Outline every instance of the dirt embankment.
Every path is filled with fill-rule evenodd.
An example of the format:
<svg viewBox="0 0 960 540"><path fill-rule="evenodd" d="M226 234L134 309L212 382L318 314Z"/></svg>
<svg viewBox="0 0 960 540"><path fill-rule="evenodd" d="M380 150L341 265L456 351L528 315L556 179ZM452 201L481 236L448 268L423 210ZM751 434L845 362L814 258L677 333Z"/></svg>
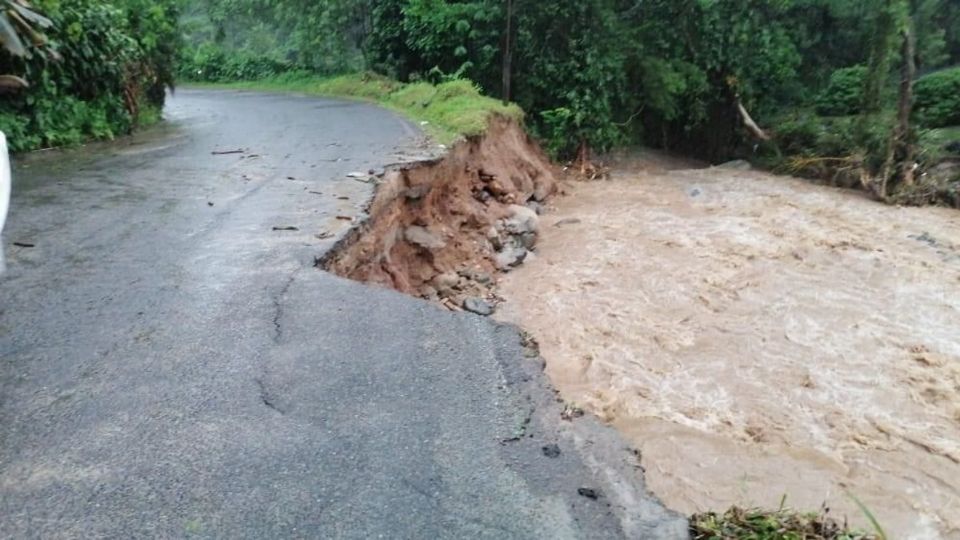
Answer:
<svg viewBox="0 0 960 540"><path fill-rule="evenodd" d="M392 168L384 174L368 210L368 219L345 238L318 264L326 270L353 280L381 285L409 294L441 302L454 309L464 308L484 314L491 310L496 301L491 288L494 272L518 266L527 259L537 240L537 216L541 203L556 190L556 181L549 160L514 120L494 116L486 134L460 142L444 158Z"/></svg>

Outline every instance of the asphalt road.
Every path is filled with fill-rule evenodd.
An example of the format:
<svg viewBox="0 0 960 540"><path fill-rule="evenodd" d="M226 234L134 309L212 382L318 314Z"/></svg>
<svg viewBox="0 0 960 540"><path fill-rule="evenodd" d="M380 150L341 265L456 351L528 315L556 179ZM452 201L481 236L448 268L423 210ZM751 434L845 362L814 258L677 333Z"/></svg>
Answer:
<svg viewBox="0 0 960 540"><path fill-rule="evenodd" d="M415 129L389 112L368 105L286 95L181 90L170 102L165 125L117 143L26 156L15 163L13 200L4 238L8 270L0 279L0 537L9 538L618 538L684 538L685 523L648 496L623 440L590 419L561 421L560 407L516 330L470 314L454 314L390 291L369 288L319 271L313 264L351 225L342 217L359 217L372 186L345 177L348 172L380 167L423 148ZM560 456L548 458L542 447L558 444Z"/></svg>

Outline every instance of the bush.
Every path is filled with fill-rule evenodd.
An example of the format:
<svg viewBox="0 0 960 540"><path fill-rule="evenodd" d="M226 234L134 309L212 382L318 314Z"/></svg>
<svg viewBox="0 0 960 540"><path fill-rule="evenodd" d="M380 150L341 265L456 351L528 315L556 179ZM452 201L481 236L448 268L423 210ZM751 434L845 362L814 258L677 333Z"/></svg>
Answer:
<svg viewBox="0 0 960 540"><path fill-rule="evenodd" d="M933 128L960 125L960 67L932 73L919 79L915 86L915 111L918 122L926 127Z"/></svg>
<svg viewBox="0 0 960 540"><path fill-rule="evenodd" d="M831 75L827 86L818 96L816 102L816 110L820 115L837 116L858 114L862 107L863 93L867 72L866 66L854 66L835 70Z"/></svg>
<svg viewBox="0 0 960 540"><path fill-rule="evenodd" d="M190 54L183 55L179 71L181 79L202 82L229 82L261 80L296 71L298 67L293 64L268 55L256 54L245 51L227 51L212 45L206 44L200 46Z"/></svg>
<svg viewBox="0 0 960 540"><path fill-rule="evenodd" d="M0 130L6 135L11 151L15 152L27 150L38 147L42 142L41 137L31 132L29 120L22 115L3 111L0 111Z"/></svg>
<svg viewBox="0 0 960 540"><path fill-rule="evenodd" d="M0 72L21 75L31 83L29 88L4 97L0 102L0 128L7 134L13 151L24 151L42 147L78 144L88 139L110 139L127 132L140 123L142 111L152 118L163 103L166 86L172 84L172 71L179 43L176 30L178 0L113 0L109 2L89 0L73 0L69 2L45 2L40 6L50 8L44 13L54 22L46 34L60 57L34 50L32 56L19 58L0 51Z"/></svg>
<svg viewBox="0 0 960 540"><path fill-rule="evenodd" d="M437 86L437 97L442 100L450 99L456 97L478 97L481 95L480 91L474 83L465 79L459 79L442 83Z"/></svg>
<svg viewBox="0 0 960 540"><path fill-rule="evenodd" d="M820 120L813 115L808 114L793 118L787 119L780 122L775 133L777 145L783 153L794 155L814 155L819 152L818 147L823 130Z"/></svg>
<svg viewBox="0 0 960 540"><path fill-rule="evenodd" d="M779 118L776 123L777 127L774 140L777 150L767 161L767 165L781 172L822 179L832 179L835 184L850 187L858 184L860 170L851 169L852 164L862 168L870 174L875 174L883 166L889 141L890 127L893 123L892 112L865 119L856 116L838 117L822 117L809 111L798 115Z"/></svg>

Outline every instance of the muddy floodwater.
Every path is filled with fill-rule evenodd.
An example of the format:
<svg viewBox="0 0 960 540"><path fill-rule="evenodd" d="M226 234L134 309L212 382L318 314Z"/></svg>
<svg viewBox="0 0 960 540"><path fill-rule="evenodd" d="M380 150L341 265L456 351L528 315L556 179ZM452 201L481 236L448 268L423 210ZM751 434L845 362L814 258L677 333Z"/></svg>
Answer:
<svg viewBox="0 0 960 540"><path fill-rule="evenodd" d="M785 494L788 507L815 511L825 503L835 517L865 528L867 523L850 495L871 509L893 539L960 538L960 211L946 209L889 207L856 193L757 172L726 169L672 170L658 162L636 161L619 168L610 180L574 184L543 219L538 258L503 279L500 318L522 325L538 338L550 377L564 399L594 413L621 430L640 451L648 485L669 507L687 513L734 505L777 507Z"/></svg>

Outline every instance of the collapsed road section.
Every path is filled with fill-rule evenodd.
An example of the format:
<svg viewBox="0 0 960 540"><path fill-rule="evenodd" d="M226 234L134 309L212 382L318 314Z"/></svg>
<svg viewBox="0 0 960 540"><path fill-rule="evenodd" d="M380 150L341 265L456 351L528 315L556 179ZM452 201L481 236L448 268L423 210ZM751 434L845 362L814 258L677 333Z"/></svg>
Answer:
<svg viewBox="0 0 960 540"><path fill-rule="evenodd" d="M487 134L460 142L445 157L390 169L382 175L378 188L368 208L368 219L344 238L317 263L320 267L349 279L379 285L441 303L454 310L463 309L488 316L496 304L492 274L497 271L507 271L532 257L538 231L538 215L545 200L556 191L557 185L550 161L516 121L501 117L492 117Z"/></svg>

